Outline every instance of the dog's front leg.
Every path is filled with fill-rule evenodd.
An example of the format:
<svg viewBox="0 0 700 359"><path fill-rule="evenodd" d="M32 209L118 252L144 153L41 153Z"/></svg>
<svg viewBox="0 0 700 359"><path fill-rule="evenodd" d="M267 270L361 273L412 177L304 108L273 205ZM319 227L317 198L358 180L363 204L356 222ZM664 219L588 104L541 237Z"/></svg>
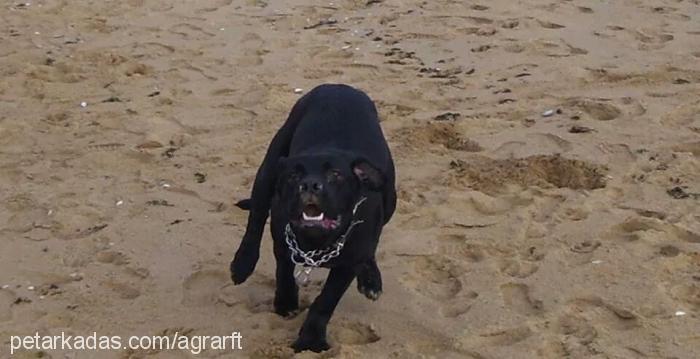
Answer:
<svg viewBox="0 0 700 359"><path fill-rule="evenodd" d="M382 282L381 273L374 258L358 266L357 270L357 285L358 291L366 296L369 300L377 300L380 296L382 292Z"/></svg>
<svg viewBox="0 0 700 359"><path fill-rule="evenodd" d="M299 333L299 336L292 346L296 353L305 350L310 350L316 352L321 352L330 348L326 340L326 331L327 325L339 301L355 277L355 272L352 268L346 267L336 267L331 269L325 284L319 296L315 299L310 308L306 319Z"/></svg>
<svg viewBox="0 0 700 359"><path fill-rule="evenodd" d="M277 238L281 235L273 234L275 238L274 245L274 251L276 262L276 288L274 300L274 309L276 313L284 317L287 317L294 314L298 308L298 288L294 276L294 264L290 258L290 254L283 238Z"/></svg>

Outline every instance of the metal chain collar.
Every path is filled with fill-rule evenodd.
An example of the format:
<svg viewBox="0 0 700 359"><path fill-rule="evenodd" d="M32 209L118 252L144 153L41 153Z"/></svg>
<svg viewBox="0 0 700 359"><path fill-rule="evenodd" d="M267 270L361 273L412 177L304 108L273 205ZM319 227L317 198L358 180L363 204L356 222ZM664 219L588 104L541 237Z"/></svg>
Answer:
<svg viewBox="0 0 700 359"><path fill-rule="evenodd" d="M348 236L354 226L363 223L363 220L352 220L344 234L340 236L335 243L323 249L318 249L310 251L304 251L300 249L294 233L289 222L285 228L285 240L291 252L290 259L297 265L301 265L307 267L318 267L336 257L340 255L340 252L344 246ZM359 205L365 201L367 197L362 197L355 205L352 212L354 217ZM311 268L303 271L308 275L310 272ZM297 257L303 259L298 261Z"/></svg>

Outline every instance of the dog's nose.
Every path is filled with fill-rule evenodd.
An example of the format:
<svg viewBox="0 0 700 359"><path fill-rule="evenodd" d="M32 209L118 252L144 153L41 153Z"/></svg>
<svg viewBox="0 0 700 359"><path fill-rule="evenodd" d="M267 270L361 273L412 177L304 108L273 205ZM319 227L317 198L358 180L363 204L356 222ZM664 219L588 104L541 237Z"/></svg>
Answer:
<svg viewBox="0 0 700 359"><path fill-rule="evenodd" d="M301 183L299 188L301 193L320 194L323 189L323 185L319 180L313 179L310 179L306 180Z"/></svg>

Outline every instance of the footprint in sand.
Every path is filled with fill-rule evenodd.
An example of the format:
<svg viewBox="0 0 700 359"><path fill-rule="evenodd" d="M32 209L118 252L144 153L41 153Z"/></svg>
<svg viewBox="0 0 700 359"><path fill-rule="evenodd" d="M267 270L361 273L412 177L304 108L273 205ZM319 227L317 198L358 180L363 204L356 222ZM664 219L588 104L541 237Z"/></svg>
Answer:
<svg viewBox="0 0 700 359"><path fill-rule="evenodd" d="M577 109L587 116L595 120L604 121L610 121L619 118L623 113L620 108L609 101L597 100L592 99L574 98L576 99L571 99L565 102L564 106ZM583 118L579 114L579 119Z"/></svg>
<svg viewBox="0 0 700 359"><path fill-rule="evenodd" d="M207 31L198 26L186 23L181 23L171 27L169 30L171 33L179 35L183 38L189 40L206 40L216 35Z"/></svg>
<svg viewBox="0 0 700 359"><path fill-rule="evenodd" d="M506 259L500 264L499 268L500 272L514 278L518 278L522 279L531 276L539 270L539 266L532 262L515 259Z"/></svg>
<svg viewBox="0 0 700 359"><path fill-rule="evenodd" d="M700 101L696 100L697 101L690 101L681 105L676 107L672 110L661 117L661 123L666 126L674 128L684 127L695 128L700 128ZM700 52L698 52L698 58L700 58Z"/></svg>
<svg viewBox="0 0 700 359"><path fill-rule="evenodd" d="M186 306L201 306L212 305L217 303L222 288L229 284L230 280L229 274L223 271L217 270L200 270L191 274L184 280L183 287L183 296L182 303Z"/></svg>
<svg viewBox="0 0 700 359"><path fill-rule="evenodd" d="M440 314L445 317L452 318L457 317L467 312L471 309L473 301L478 297L478 293L471 291L463 291L463 286L458 276L462 274L463 270L459 269L455 263L447 257L439 255L417 257L414 262L415 269L410 275L410 277L404 278L403 283L422 295L433 299L442 303L440 310Z"/></svg>
<svg viewBox="0 0 700 359"><path fill-rule="evenodd" d="M575 338L578 344L585 345L592 343L598 335L597 330L583 317L569 313L565 313L558 318L557 325L557 331L561 334Z"/></svg>
<svg viewBox="0 0 700 359"><path fill-rule="evenodd" d="M464 28L460 28L456 30L458 32L465 35L469 35L486 36L484 37L492 36L498 33L497 29L493 27L468 27Z"/></svg>
<svg viewBox="0 0 700 359"><path fill-rule="evenodd" d="M133 267L129 266L131 267L126 267L124 270L125 273L139 279L145 279L149 277L150 275L150 271L148 268L142 267Z"/></svg>
<svg viewBox="0 0 700 359"><path fill-rule="evenodd" d="M588 50L576 47L568 43L562 39L537 39L526 43L516 42L504 46L504 51L512 53L518 53L526 51L538 55L542 55L550 57L568 57L588 54Z"/></svg>
<svg viewBox="0 0 700 359"><path fill-rule="evenodd" d="M600 323L616 330L626 330L635 328L641 325L638 315L629 310L612 304L596 296L576 298L568 302L568 309L572 312L585 314L588 319L596 323Z"/></svg>
<svg viewBox="0 0 700 359"><path fill-rule="evenodd" d="M531 139L534 139L537 144L544 147L543 149L537 149L540 151L544 151L550 148L553 153L564 153L569 151L573 149L573 146L571 142L551 133L533 133L526 136Z"/></svg>
<svg viewBox="0 0 700 359"><path fill-rule="evenodd" d="M539 20L537 20L538 24L542 27L548 29L561 29L566 27L566 26L559 24L547 21Z"/></svg>
<svg viewBox="0 0 700 359"><path fill-rule="evenodd" d="M689 142L678 144L673 146L672 149L675 152L687 152L692 153L695 157L700 157L700 141L696 141L698 142Z"/></svg>
<svg viewBox="0 0 700 359"><path fill-rule="evenodd" d="M163 43L157 42L146 42L142 43L137 43L138 45L134 45L131 49L130 55L135 58L144 59L148 59L166 57L174 53L175 52L175 48L169 45Z"/></svg>
<svg viewBox="0 0 700 359"><path fill-rule="evenodd" d="M0 233L5 232L24 233L29 232L36 228L50 229L53 225L52 221L48 214L48 209L43 206L34 199L31 195L25 193L15 194L4 199L2 205L6 209L9 216L6 221L2 226Z"/></svg>
<svg viewBox="0 0 700 359"><path fill-rule="evenodd" d="M530 294L530 290L527 285L519 283L507 283L500 286L503 299L506 305L519 313L526 315L539 315L543 313L543 304L541 300L533 299Z"/></svg>
<svg viewBox="0 0 700 359"><path fill-rule="evenodd" d="M468 312L471 308L475 299L479 296L477 292L471 291L459 293L459 296L450 301L446 302L440 309L440 314L447 318L455 318L460 316Z"/></svg>
<svg viewBox="0 0 700 359"><path fill-rule="evenodd" d="M400 65L417 65L423 66L424 62L419 58L417 57L415 52L411 51L406 51L398 47L392 47L384 53L385 57L389 58L385 63L389 64Z"/></svg>
<svg viewBox="0 0 700 359"><path fill-rule="evenodd" d="M411 272L410 278L405 278L404 283L424 296L438 300L446 300L454 298L459 294L462 289L462 284L458 277L462 272L453 261L443 256L434 255L432 256L421 256L414 259L414 264L415 270Z"/></svg>
<svg viewBox="0 0 700 359"><path fill-rule="evenodd" d="M476 335L471 335L461 339L459 342L460 346L466 349L483 347L506 346L514 345L527 339L532 336L533 331L527 324L522 326L503 329L497 329Z"/></svg>
<svg viewBox="0 0 700 359"><path fill-rule="evenodd" d="M129 258L123 253L118 251L110 250L107 250L96 253L96 260L101 263L105 263L112 264L119 266L129 264Z"/></svg>
<svg viewBox="0 0 700 359"><path fill-rule="evenodd" d="M343 75L343 71L335 68L315 67L313 68L305 68L301 71L303 71L303 75L305 79L314 80L320 80L330 78L334 78Z"/></svg>
<svg viewBox="0 0 700 359"><path fill-rule="evenodd" d="M259 65L263 63L263 57L270 52L266 48L266 43L260 35L253 33L246 33L241 38L239 46L242 48L242 55L235 59L235 65L246 67Z"/></svg>
<svg viewBox="0 0 700 359"><path fill-rule="evenodd" d="M26 75L30 78L50 83L77 83L85 80L86 76L80 69L78 66L61 62L57 62L50 66L33 67Z"/></svg>
<svg viewBox="0 0 700 359"><path fill-rule="evenodd" d="M233 0L208 0L204 1L200 0L201 1L197 1L197 9L194 11L198 13L207 12L213 12L232 4Z"/></svg>
<svg viewBox="0 0 700 359"><path fill-rule="evenodd" d="M132 300L137 298L141 295L141 291L139 289L128 283L123 282L115 280L107 280L101 284L113 292L121 299Z"/></svg>
<svg viewBox="0 0 700 359"><path fill-rule="evenodd" d="M447 257L464 260L474 263L480 262L485 258L486 254L483 245L469 241L465 235L461 234L447 234L438 236L439 244L439 252Z"/></svg>
<svg viewBox="0 0 700 359"><path fill-rule="evenodd" d="M262 274L259 274L248 280L246 290L242 293L234 288L230 282L229 274L225 273L224 283L221 287L220 294L216 300L223 303L228 306L233 306L238 304L242 304L245 311L252 314L273 312L273 300L275 289L275 280ZM314 298L310 292L318 293L321 289L323 282L316 277L311 277L313 278L308 287L310 291L303 291L299 293L299 309L303 310L309 307Z"/></svg>
<svg viewBox="0 0 700 359"><path fill-rule="evenodd" d="M41 208L30 209L16 212L9 217L3 226L2 232L27 233L35 229L49 230L53 227L52 222L47 214L48 210Z"/></svg>
<svg viewBox="0 0 700 359"><path fill-rule="evenodd" d="M652 234L656 232L664 233L667 236L672 236L679 240L692 243L700 243L700 234L688 229L672 224L667 223L659 219L650 217L632 216L610 229L606 235L610 239L620 238L625 239L630 241L639 239L647 233Z"/></svg>
<svg viewBox="0 0 700 359"><path fill-rule="evenodd" d="M338 328L330 332L333 338L340 343L351 345L367 345L378 341L381 339L372 326L357 322L351 322L349 323L342 323L333 328Z"/></svg>
<svg viewBox="0 0 700 359"><path fill-rule="evenodd" d="M678 256L681 252L681 251L678 247L671 245L664 245L659 248L659 254L665 257L674 257Z"/></svg>
<svg viewBox="0 0 700 359"><path fill-rule="evenodd" d="M584 240L584 241L577 243L571 247L571 251L572 251L576 253L591 253L601 246L601 242L596 240Z"/></svg>
<svg viewBox="0 0 700 359"><path fill-rule="evenodd" d="M382 101L378 101L377 106L379 111L380 117L383 121L401 120L408 117L412 115L416 112L416 108L408 106L402 104L392 103L387 103Z"/></svg>
<svg viewBox="0 0 700 359"><path fill-rule="evenodd" d="M638 48L641 50L654 50L663 48L666 44L674 39L674 36L671 34L660 32L658 30L650 29L643 29L639 30L629 30L636 40L640 42Z"/></svg>
<svg viewBox="0 0 700 359"><path fill-rule="evenodd" d="M696 310L700 310L700 285L692 283L687 283L671 288L670 293L673 298L679 301L689 305Z"/></svg>

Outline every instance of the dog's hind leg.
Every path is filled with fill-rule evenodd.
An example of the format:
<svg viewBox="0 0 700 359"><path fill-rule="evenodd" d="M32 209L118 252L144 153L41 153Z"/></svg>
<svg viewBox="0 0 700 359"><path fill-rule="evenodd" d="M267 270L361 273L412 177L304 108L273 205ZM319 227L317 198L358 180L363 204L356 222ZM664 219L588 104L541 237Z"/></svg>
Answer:
<svg viewBox="0 0 700 359"><path fill-rule="evenodd" d="M382 282L381 273L378 267L375 259L372 259L362 264L356 269L357 273L357 285L358 291L364 295L369 299L374 300L378 299L382 292Z"/></svg>
<svg viewBox="0 0 700 359"><path fill-rule="evenodd" d="M256 265L259 258L260 243L262 236L265 224L269 215L270 205L274 190L274 186L276 178L275 169L272 164L277 162L270 157L275 157L274 144L274 139L266 157L257 173L250 201L246 203L249 207L249 211L248 221L245 233L238 249L230 265L231 277L235 284L243 283L252 273Z"/></svg>
<svg viewBox="0 0 700 359"><path fill-rule="evenodd" d="M260 242L269 213L277 179L277 169L280 158L287 155L289 145L290 129L284 125L277 133L271 142L265 157L257 172L253 186L251 198L247 201L238 202L243 206L248 207L249 213L246 230L239 247L230 266L232 280L236 284L243 283L252 273L259 258Z"/></svg>
<svg viewBox="0 0 700 359"><path fill-rule="evenodd" d="M319 352L330 349L326 339L326 333L327 325L339 301L351 283L355 276L354 268L346 267L336 267L331 269L325 284L319 296L315 299L310 308L306 319L299 333L298 339L293 343L292 348L297 352L308 350Z"/></svg>

